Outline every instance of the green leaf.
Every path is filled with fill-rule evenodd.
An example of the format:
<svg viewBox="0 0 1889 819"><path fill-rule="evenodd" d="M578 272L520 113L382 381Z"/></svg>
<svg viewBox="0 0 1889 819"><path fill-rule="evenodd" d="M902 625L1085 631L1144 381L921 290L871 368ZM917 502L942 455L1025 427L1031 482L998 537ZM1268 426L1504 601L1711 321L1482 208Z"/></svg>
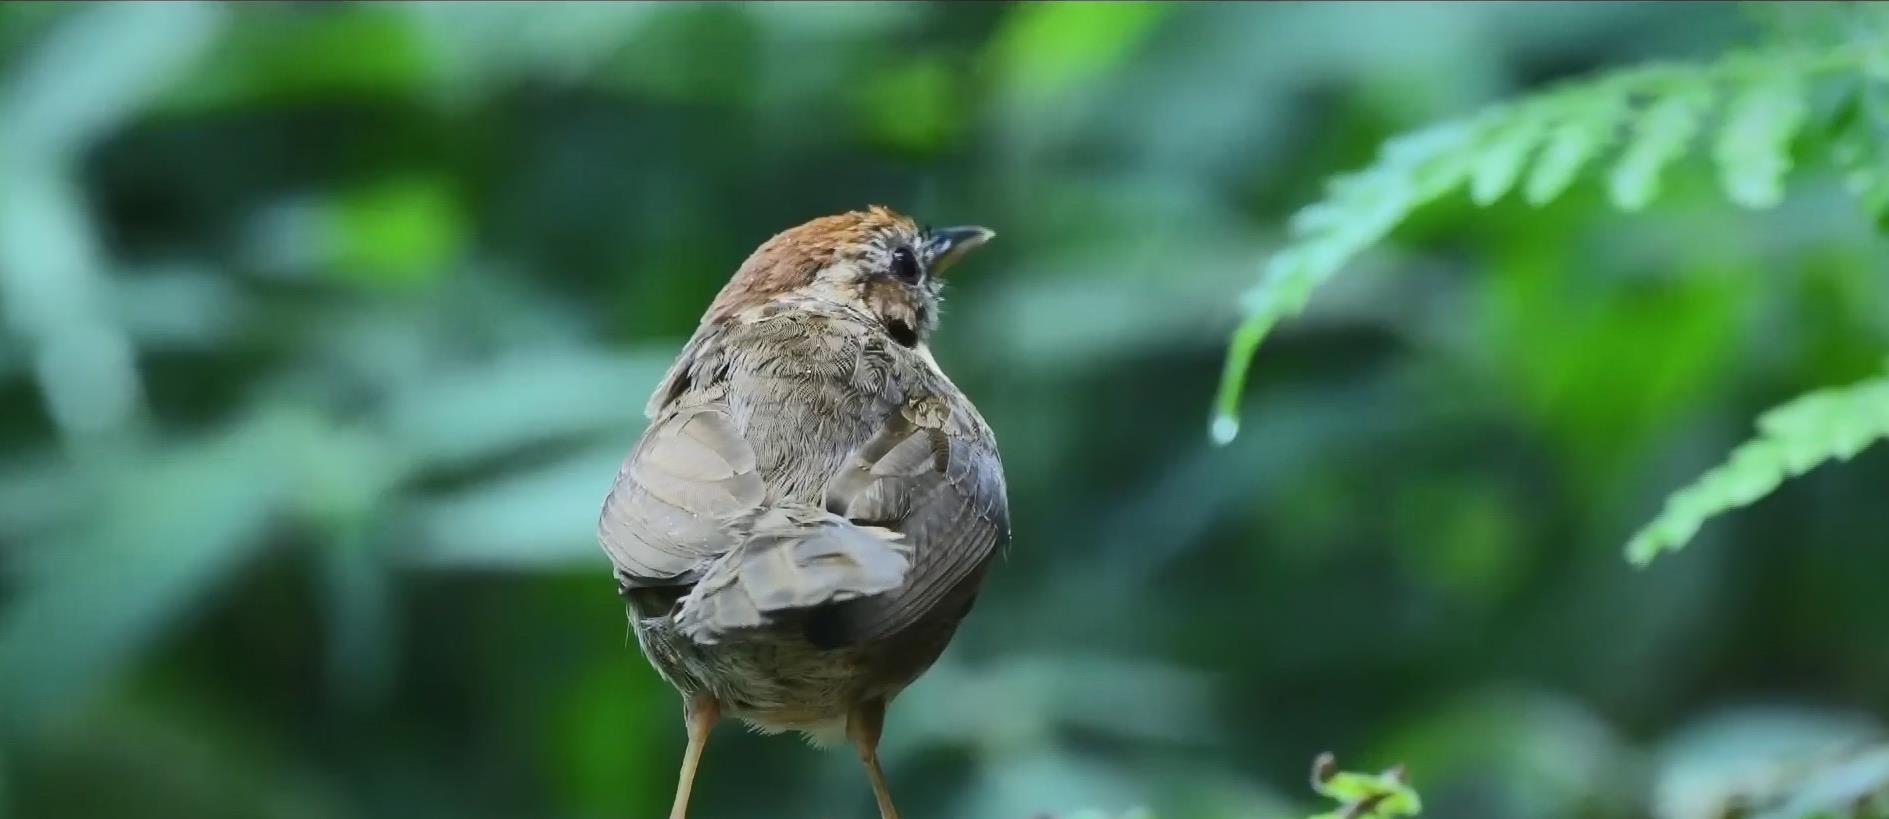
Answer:
<svg viewBox="0 0 1889 819"><path fill-rule="evenodd" d="M1634 120L1631 141L1614 168L1609 180L1609 193L1615 206L1626 211L1639 211L1658 194L1660 175L1668 165L1682 156L1699 131L1704 114L1712 101L1711 88L1693 77L1681 77Z"/></svg>
<svg viewBox="0 0 1889 819"><path fill-rule="evenodd" d="M200 115L252 106L353 98L416 98L438 82L436 66L410 16L401 7L337 6L317 15L285 16L260 25L257 19L232 26L199 67L165 93L162 106L168 113Z"/></svg>
<svg viewBox="0 0 1889 819"><path fill-rule="evenodd" d="M0 91L0 120L6 123L4 137L10 150L33 162L72 156L148 107L172 79L188 71L220 33L231 10L214 3L181 3L172 5L128 4L74 7L30 52L8 68L7 84Z"/></svg>
<svg viewBox="0 0 1889 819"><path fill-rule="evenodd" d="M468 230L458 199L441 179L428 176L398 177L348 193L335 204L334 262L336 275L364 285L393 290L406 290L431 283L442 275L462 250Z"/></svg>
<svg viewBox="0 0 1889 819"><path fill-rule="evenodd" d="M1371 167L1336 179L1324 199L1294 215L1291 240L1266 263L1259 282L1241 300L1244 318L1231 336L1210 427L1213 440L1223 445L1237 436L1240 398L1254 353L1278 322L1303 310L1313 292L1355 255L1397 226L1412 210L1467 183L1472 200L1484 206L1500 200L1528 173L1526 196L1537 205L1560 195L1611 141L1624 120L1634 126L1634 138L1610 180L1612 201L1627 210L1643 207L1656 193L1659 172L1687 150L1708 104L1724 93L1733 98L1714 151L1728 195L1741 205L1766 206L1781 198L1783 175L1790 169L1789 147L1807 115L1812 78L1824 74L1880 80L1880 49L1852 44L1819 52L1783 49L1690 66L1658 65L1614 72L1389 141ZM1889 202L1877 179L1889 173L1870 166L1853 173L1853 185ZM1630 100L1656 99L1640 117L1628 113Z"/></svg>
<svg viewBox="0 0 1889 819"><path fill-rule="evenodd" d="M1772 207L1782 198L1783 178L1791 165L1790 144L1807 113L1806 91L1801 77L1782 59L1757 64L1764 67L1762 76L1730 100L1724 125L1714 149L1714 156L1719 164L1721 182L1729 198L1739 205L1752 208Z"/></svg>
<svg viewBox="0 0 1889 819"><path fill-rule="evenodd" d="M1572 183L1581 169L1612 141L1625 109L1625 101L1614 88L1603 85L1586 94L1573 104L1565 117L1553 128L1525 185L1524 196L1529 205L1540 206L1560 196Z"/></svg>
<svg viewBox="0 0 1889 819"><path fill-rule="evenodd" d="M1876 441L1889 436L1889 374L1850 386L1808 394L1768 412L1758 420L1759 436L1735 449L1725 463L1701 476L1697 481L1670 496L1662 512L1631 539L1626 550L1634 562L1644 564L1663 552L1679 549L1689 541L1708 518L1751 503L1770 493L1786 478L1800 475L1832 460L1848 460Z"/></svg>
<svg viewBox="0 0 1889 819"><path fill-rule="evenodd" d="M1331 754L1323 754L1314 763L1312 785L1315 791L1340 803L1341 807L1313 819L1392 819L1418 815L1421 811L1421 801L1416 791L1408 784L1401 765L1379 774L1365 774L1339 771Z"/></svg>
<svg viewBox="0 0 1889 819"><path fill-rule="evenodd" d="M1164 4L1144 3L1080 4L1022 4L1010 8L992 46L992 60L1014 95L1028 101L1039 101L1060 94L1106 72L1121 61L1152 32L1154 28L1172 9Z"/></svg>
<svg viewBox="0 0 1889 819"><path fill-rule="evenodd" d="M1540 106L1522 109L1510 120L1493 130L1471 170L1470 192L1472 200L1478 205L1487 206L1501 199L1520 178L1525 162L1538 146L1547 124Z"/></svg>
<svg viewBox="0 0 1889 819"><path fill-rule="evenodd" d="M962 136L967 122L963 99L959 92L959 79L952 66L937 58L919 58L869 74L853 96L852 107L863 131L878 143L903 152L920 156L938 153Z"/></svg>
<svg viewBox="0 0 1889 819"><path fill-rule="evenodd" d="M1267 261L1259 283L1241 298L1246 317L1234 333L1211 428L1216 443L1229 443L1238 433L1238 400L1254 350L1278 321L1303 311L1313 291L1333 275L1359 251L1380 239L1417 207L1459 186L1469 172L1468 159L1477 129L1466 124L1448 123L1386 142L1375 164L1361 171L1333 179L1325 199L1298 212L1292 220L1292 231L1299 239Z"/></svg>
<svg viewBox="0 0 1889 819"><path fill-rule="evenodd" d="M1889 233L1889 80L1867 77L1847 102L1831 148L1833 158L1843 173L1843 182L1847 191L1857 199L1881 230Z"/></svg>

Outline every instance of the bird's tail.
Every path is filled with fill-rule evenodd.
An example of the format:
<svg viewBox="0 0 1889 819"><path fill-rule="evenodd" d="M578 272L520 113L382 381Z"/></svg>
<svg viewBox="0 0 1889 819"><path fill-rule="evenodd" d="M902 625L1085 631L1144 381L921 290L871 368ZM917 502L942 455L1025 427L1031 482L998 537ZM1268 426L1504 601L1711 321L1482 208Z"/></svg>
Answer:
<svg viewBox="0 0 1889 819"><path fill-rule="evenodd" d="M856 524L824 510L805 506L774 506L754 517L744 542L709 566L674 616L679 631L698 642L712 644L728 633L762 626L780 612L845 601L895 590L903 585L911 563L909 550L892 530Z"/></svg>

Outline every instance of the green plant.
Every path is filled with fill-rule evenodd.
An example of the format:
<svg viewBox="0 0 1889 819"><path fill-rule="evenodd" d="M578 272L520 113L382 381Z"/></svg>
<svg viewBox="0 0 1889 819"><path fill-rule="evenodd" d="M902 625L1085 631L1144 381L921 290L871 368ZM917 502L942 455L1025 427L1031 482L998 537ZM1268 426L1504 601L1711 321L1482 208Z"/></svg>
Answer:
<svg viewBox="0 0 1889 819"><path fill-rule="evenodd" d="M1537 207L1560 197L1581 174L1606 172L1608 199L1623 211L1639 211L1658 196L1662 174L1702 139L1709 140L1723 193L1736 205L1761 209L1778 204L1799 133L1815 129L1848 188L1879 221L1889 220L1889 20L1876 9L1844 9L1857 18L1842 42L1779 46L1734 53L1704 64L1652 64L1573 82L1468 116L1390 139L1369 167L1331 179L1325 198L1299 211L1290 222L1290 241L1268 260L1259 282L1242 297L1244 318L1232 335L1210 432L1223 445L1236 437L1240 399L1255 350L1279 322L1303 311L1313 291L1425 204L1465 189L1476 205L1491 205L1519 189L1524 200ZM1673 496L1664 513L1631 541L1636 561L1683 545L1706 517L1762 497L1780 482L1832 457L1845 458L1889 433L1889 401L1881 381L1808 397L1767 416L1760 439L1740 448L1730 463ZM1840 98L1827 116L1814 117L1819 99Z"/></svg>
<svg viewBox="0 0 1889 819"><path fill-rule="evenodd" d="M1830 460L1847 460L1877 440L1889 437L1889 372L1882 376L1849 386L1814 392L1767 412L1758 421L1759 436L1734 449L1727 461L1670 496L1659 515L1632 537L1627 550L1634 562L1645 563L1664 551L1681 548L1709 517L1750 503L1769 493L1787 478L1798 476Z"/></svg>
<svg viewBox="0 0 1889 819"><path fill-rule="evenodd" d="M1334 756L1327 753L1319 756L1313 765L1312 786L1320 795L1339 801L1340 807L1311 819L1391 819L1418 815L1421 811L1421 801L1417 793L1408 783L1406 773L1401 765L1379 774L1365 774L1339 771Z"/></svg>

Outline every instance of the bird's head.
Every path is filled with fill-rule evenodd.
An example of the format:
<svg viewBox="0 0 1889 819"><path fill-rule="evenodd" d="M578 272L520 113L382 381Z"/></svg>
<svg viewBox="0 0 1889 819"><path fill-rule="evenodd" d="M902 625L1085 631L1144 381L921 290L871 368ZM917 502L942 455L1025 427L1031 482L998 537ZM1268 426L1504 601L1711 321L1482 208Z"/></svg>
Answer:
<svg viewBox="0 0 1889 819"><path fill-rule="evenodd" d="M748 258L718 296L708 312L708 320L725 319L778 301L809 300L857 309L880 320L893 340L915 347L929 336L937 321L942 272L995 235L983 227L922 228L908 218L882 206L874 206L868 209L818 218L773 236Z"/></svg>

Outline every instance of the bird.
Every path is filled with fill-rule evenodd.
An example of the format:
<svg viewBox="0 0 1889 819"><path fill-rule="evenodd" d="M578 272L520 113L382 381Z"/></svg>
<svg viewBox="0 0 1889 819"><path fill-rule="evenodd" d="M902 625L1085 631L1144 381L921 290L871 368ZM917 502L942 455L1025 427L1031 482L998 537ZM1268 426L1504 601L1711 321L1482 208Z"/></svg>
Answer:
<svg viewBox="0 0 1889 819"><path fill-rule="evenodd" d="M939 365L928 345L939 323L943 274L996 234L983 226L928 228L882 205L816 218L772 236L749 255L713 300L644 407L648 422L603 501L597 529L642 653L681 696L687 738L670 817L684 819L710 731L725 717L765 733L799 732L818 747L850 742L862 763L882 819L898 817L877 753L889 703L934 664L972 608L989 565L1009 547L1011 528L1002 463L990 425Z"/></svg>

